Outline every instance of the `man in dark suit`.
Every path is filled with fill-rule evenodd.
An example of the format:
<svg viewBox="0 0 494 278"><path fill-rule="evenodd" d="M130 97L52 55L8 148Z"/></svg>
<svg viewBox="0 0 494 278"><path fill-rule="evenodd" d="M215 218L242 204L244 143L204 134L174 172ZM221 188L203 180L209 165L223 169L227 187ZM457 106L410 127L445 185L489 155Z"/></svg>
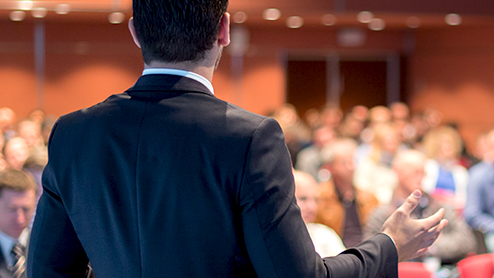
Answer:
<svg viewBox="0 0 494 278"><path fill-rule="evenodd" d="M0 172L0 270L0 278L25 277L25 249L29 235L29 231L28 227L30 223L35 209L36 199L36 185L33 179L23 172L12 169L8 169Z"/></svg>
<svg viewBox="0 0 494 278"><path fill-rule="evenodd" d="M321 259L315 251L294 197L294 185L290 159L280 127L275 120L253 114L215 98L211 80L223 48L229 44L229 15L226 11L227 0L183 0L179 1L137 0L133 2L134 18L128 24L137 45L141 47L146 68L143 75L132 88L122 94L112 96L98 105L61 117L53 129L49 145L49 162L43 175L44 192L40 200L31 238L28 261L28 277L82 277L89 259L96 277L367 277L378 275L392 277L397 275L397 262L420 254L434 241L446 223L442 220L442 211L426 220L416 221L407 217L419 198L414 196L385 223L382 233L337 257Z"/></svg>

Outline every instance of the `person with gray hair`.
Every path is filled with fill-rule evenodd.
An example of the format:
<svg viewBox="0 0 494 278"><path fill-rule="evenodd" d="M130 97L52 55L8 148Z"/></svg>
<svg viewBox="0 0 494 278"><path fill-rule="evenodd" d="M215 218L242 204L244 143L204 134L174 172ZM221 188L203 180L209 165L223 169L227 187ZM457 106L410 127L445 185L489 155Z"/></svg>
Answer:
<svg viewBox="0 0 494 278"><path fill-rule="evenodd" d="M365 224L370 213L378 204L377 198L372 194L363 190L356 188L353 183L355 166L354 155L358 144L352 139L345 138L338 139L323 149L321 154L324 160L324 166L330 173L331 179L325 182L321 183L321 190L320 201L316 221L326 225L335 230L340 235L346 247L353 247L362 241L362 228Z"/></svg>
<svg viewBox="0 0 494 278"><path fill-rule="evenodd" d="M443 264L454 264L463 258L469 253L474 251L476 246L475 237L464 220L455 213L454 206L440 202L424 192L418 205L411 213L411 217L417 219L428 216L443 207L445 210L445 218L448 219L448 225L435 243L430 247L428 252L418 259L422 260L427 256L438 258ZM370 216L367 224L364 229L364 237L368 238L380 232L380 227L392 213L397 208L403 204L407 197L416 190L421 190L422 181L425 175L425 168L427 157L419 151L415 150L405 150L398 153L393 162L392 166L398 178L398 185L394 192L390 204L382 206L375 210Z"/></svg>

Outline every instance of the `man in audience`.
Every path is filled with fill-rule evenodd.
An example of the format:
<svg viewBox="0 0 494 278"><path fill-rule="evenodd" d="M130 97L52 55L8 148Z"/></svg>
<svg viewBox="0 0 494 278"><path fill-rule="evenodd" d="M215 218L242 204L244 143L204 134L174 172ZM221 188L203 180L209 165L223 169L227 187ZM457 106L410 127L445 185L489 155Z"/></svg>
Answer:
<svg viewBox="0 0 494 278"><path fill-rule="evenodd" d="M315 251L295 200L291 162L280 127L274 119L255 115L216 98L211 81L223 48L229 44L229 15L226 11L228 0L134 0L134 17L128 24L138 46L142 47L145 70L135 85L125 93L112 96L102 103L61 117L54 126L49 145L49 161L43 173L43 194L40 199L30 241L28 257L28 278L79 277L85 274L89 258L96 277L271 277L397 277L397 262L420 255L433 243L447 223L442 210L424 221L411 220L408 215L417 204L420 192L410 195L407 202L384 224L382 233L335 257L321 259Z"/></svg>
<svg viewBox="0 0 494 278"><path fill-rule="evenodd" d="M36 187L34 182L30 176L20 171L12 169L8 169L0 172L0 255L0 278L25 277L25 249L28 239L29 232L28 228L35 209L36 195Z"/></svg>
<svg viewBox="0 0 494 278"><path fill-rule="evenodd" d="M305 222L316 251L321 257L335 256L345 250L345 247L342 242L340 237L330 228L322 224L314 223L315 221L317 210L317 202L319 195L319 187L315 179L310 174L300 171L294 170L295 192L296 199L301 212L302 218Z"/></svg>
<svg viewBox="0 0 494 278"><path fill-rule="evenodd" d="M330 145L323 149L322 156L324 157L325 165L331 174L332 180L321 184L321 191L320 202L316 222L324 224L335 230L343 240L345 247L351 247L355 246L362 241L362 229L366 222L369 214L378 205L378 201L376 197L370 193L357 189L354 185L353 181L355 165L354 164L354 156L357 146L354 140L350 139L338 139Z"/></svg>
<svg viewBox="0 0 494 278"><path fill-rule="evenodd" d="M471 230L462 218L457 217L453 206L441 203L424 193L418 205L411 215L414 218L421 218L429 216L441 207L445 207L445 218L448 219L448 225L435 243L429 248L429 252L425 255L439 258L443 264L454 264L471 252L474 252L476 245L475 238ZM371 215L364 230L364 238L367 238L380 232L381 226L396 208L402 205L406 198L413 192L421 189L422 181L425 175L425 166L427 158L424 154L416 150L406 150L398 153L393 163L393 169L396 173L399 181L390 204L377 208Z"/></svg>
<svg viewBox="0 0 494 278"><path fill-rule="evenodd" d="M474 230L479 231L484 234L486 248L490 253L494 252L494 167L494 129L487 133L485 140L486 140L486 150L482 161L470 168L469 173L469 182L467 188L467 198L464 210L464 216L466 221Z"/></svg>
<svg viewBox="0 0 494 278"><path fill-rule="evenodd" d="M306 172L313 176L316 180L316 181L320 182L319 171L323 163L322 159L320 154L323 147L331 143L336 137L336 133L334 129L330 127L323 125L318 125L312 132L312 145L303 149L299 152L297 156L295 168L298 170Z"/></svg>

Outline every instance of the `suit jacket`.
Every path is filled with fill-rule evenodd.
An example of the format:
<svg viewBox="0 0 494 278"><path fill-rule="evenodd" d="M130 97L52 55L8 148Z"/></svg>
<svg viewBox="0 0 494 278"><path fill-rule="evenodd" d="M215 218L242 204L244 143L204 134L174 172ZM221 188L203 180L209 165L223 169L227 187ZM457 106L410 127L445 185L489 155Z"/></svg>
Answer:
<svg viewBox="0 0 494 278"><path fill-rule="evenodd" d="M250 113L216 98L200 83L191 79L170 75L147 75L140 78L133 88L122 94L112 96L100 104L61 117L54 126L49 145L49 162L43 174L44 193L40 199L33 228L28 260L28 277L83 277L89 258L96 277L316 277L372 277L378 275L397 278L397 255L395 246L387 235L382 234L338 257L321 259L315 251L295 200L291 162L280 127L275 120Z"/></svg>
<svg viewBox="0 0 494 278"><path fill-rule="evenodd" d="M11 278L11 273L8 267L8 265L3 254L4 253L0 251L0 278Z"/></svg>

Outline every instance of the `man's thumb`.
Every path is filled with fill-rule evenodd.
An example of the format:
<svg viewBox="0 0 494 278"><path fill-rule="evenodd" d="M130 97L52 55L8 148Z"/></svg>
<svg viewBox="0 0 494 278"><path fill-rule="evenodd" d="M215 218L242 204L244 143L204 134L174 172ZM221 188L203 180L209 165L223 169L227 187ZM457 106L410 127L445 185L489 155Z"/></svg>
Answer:
<svg viewBox="0 0 494 278"><path fill-rule="evenodd" d="M405 201L403 205L400 207L403 212L407 214L405 215L410 215L411 213L415 208L417 206L422 195L420 190L415 190Z"/></svg>

